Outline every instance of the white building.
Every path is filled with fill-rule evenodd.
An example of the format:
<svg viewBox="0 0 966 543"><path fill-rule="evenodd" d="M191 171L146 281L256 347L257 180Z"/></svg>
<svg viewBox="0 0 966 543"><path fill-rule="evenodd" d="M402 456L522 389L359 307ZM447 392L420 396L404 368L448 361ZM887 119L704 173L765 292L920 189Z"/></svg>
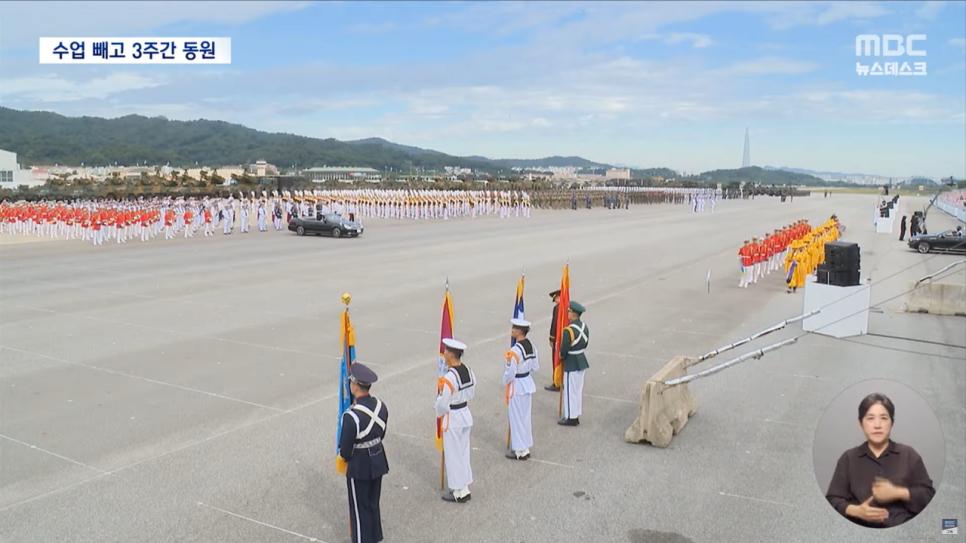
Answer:
<svg viewBox="0 0 966 543"><path fill-rule="evenodd" d="M32 186L42 185L43 181L34 179L32 171L28 169L22 169L18 163L16 153L0 149L0 188L4 188L15 189L21 185Z"/></svg>
<svg viewBox="0 0 966 543"><path fill-rule="evenodd" d="M606 170L605 178L609 180L631 180L631 170L628 168L611 168Z"/></svg>
<svg viewBox="0 0 966 543"><path fill-rule="evenodd" d="M279 170L275 165L267 163L265 160L259 160L254 164L249 165L247 169L249 174L259 177L274 176L279 174Z"/></svg>
<svg viewBox="0 0 966 543"><path fill-rule="evenodd" d="M378 183L382 180L380 171L372 168L364 167L315 167L302 170L302 175L311 180L317 183L322 183L330 181L337 181L345 183L363 182Z"/></svg>

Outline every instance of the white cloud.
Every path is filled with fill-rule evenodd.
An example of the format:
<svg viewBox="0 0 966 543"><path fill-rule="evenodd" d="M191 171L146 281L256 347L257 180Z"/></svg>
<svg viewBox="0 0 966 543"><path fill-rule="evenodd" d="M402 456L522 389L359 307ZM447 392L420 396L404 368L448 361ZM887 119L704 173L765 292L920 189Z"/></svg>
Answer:
<svg viewBox="0 0 966 543"><path fill-rule="evenodd" d="M916 17L927 21L931 21L936 19L945 6L945 2L941 1L926 1L921 7L916 10Z"/></svg>
<svg viewBox="0 0 966 543"><path fill-rule="evenodd" d="M796 75L808 73L817 69L818 65L814 62L776 57L763 57L756 59L738 62L713 70L717 74L723 76L745 76L768 75Z"/></svg>
<svg viewBox="0 0 966 543"><path fill-rule="evenodd" d="M691 33L672 33L667 37L666 42L670 44L675 44L685 42L690 43L693 48L705 48L713 44L711 37L705 34Z"/></svg>
<svg viewBox="0 0 966 543"><path fill-rule="evenodd" d="M966 38L953 38L948 40L947 44L954 47L962 48L966 48Z"/></svg>
<svg viewBox="0 0 966 543"><path fill-rule="evenodd" d="M0 2L0 32L7 47L12 47L26 41L32 41L41 36L70 36L78 34L90 36L105 35L135 35L139 32L181 22L228 24L242 24L271 14L298 10L310 6L310 2L257 1L243 2L200 1L124 2L32 2Z"/></svg>
<svg viewBox="0 0 966 543"><path fill-rule="evenodd" d="M66 102L97 98L105 98L118 93L160 86L165 83L160 79L147 77L135 73L125 72L115 72L103 77L97 77L84 80L75 80L55 75L15 78L4 81L0 94L6 99L13 98L25 101L46 102Z"/></svg>
<svg viewBox="0 0 966 543"><path fill-rule="evenodd" d="M768 19L774 28L785 29L797 26L822 26L844 21L874 19L887 15L891 12L877 2L836 1L834 2L767 2L756 4L756 8L764 13L769 14Z"/></svg>
<svg viewBox="0 0 966 543"><path fill-rule="evenodd" d="M813 115L822 118L864 121L887 124L913 121L918 122L962 123L966 117L963 112L966 106L962 100L951 100L947 97L931 93L911 91L894 90L811 90L793 94L788 97L801 116L806 117Z"/></svg>

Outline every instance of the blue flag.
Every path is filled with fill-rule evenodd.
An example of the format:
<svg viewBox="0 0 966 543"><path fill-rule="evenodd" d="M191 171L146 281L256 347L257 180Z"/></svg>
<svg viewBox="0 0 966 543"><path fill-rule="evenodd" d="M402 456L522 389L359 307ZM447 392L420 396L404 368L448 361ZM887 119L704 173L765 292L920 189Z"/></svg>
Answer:
<svg viewBox="0 0 966 543"><path fill-rule="evenodd" d="M521 275L517 286L512 318L525 318L524 301L524 291L525 275ZM511 338L511 347L517 343L515 339Z"/></svg>
<svg viewBox="0 0 966 543"><path fill-rule="evenodd" d="M336 452L338 453L342 429L342 415L351 407L352 397L349 387L349 371L356 358L354 332L349 317L348 308L346 308L342 316L342 329L341 333L342 355L340 366L339 395L339 408L336 438Z"/></svg>

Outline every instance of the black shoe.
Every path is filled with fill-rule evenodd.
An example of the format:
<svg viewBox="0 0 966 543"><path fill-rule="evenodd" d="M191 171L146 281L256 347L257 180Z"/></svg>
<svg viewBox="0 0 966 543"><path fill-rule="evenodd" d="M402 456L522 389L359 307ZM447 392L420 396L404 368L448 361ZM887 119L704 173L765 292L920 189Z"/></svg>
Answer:
<svg viewBox="0 0 966 543"><path fill-rule="evenodd" d="M458 498L451 492L447 492L443 493L441 497L443 501L459 503L463 503L470 500L472 494L468 494L462 498Z"/></svg>
<svg viewBox="0 0 966 543"><path fill-rule="evenodd" d="M579 423L578 419L574 419L563 418L559 420L558 420L557 424L563 426L577 426Z"/></svg>
<svg viewBox="0 0 966 543"><path fill-rule="evenodd" d="M554 385L548 385L544 387L545 390L553 392L559 392L561 388Z"/></svg>

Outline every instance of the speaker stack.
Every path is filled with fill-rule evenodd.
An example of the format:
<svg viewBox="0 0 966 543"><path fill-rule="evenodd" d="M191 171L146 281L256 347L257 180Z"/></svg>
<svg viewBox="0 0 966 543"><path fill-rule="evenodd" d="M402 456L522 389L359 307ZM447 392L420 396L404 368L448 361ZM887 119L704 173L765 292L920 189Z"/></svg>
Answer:
<svg viewBox="0 0 966 543"><path fill-rule="evenodd" d="M860 250L857 243L836 241L825 244L825 262L817 268L817 282L838 286L856 286L860 284Z"/></svg>

